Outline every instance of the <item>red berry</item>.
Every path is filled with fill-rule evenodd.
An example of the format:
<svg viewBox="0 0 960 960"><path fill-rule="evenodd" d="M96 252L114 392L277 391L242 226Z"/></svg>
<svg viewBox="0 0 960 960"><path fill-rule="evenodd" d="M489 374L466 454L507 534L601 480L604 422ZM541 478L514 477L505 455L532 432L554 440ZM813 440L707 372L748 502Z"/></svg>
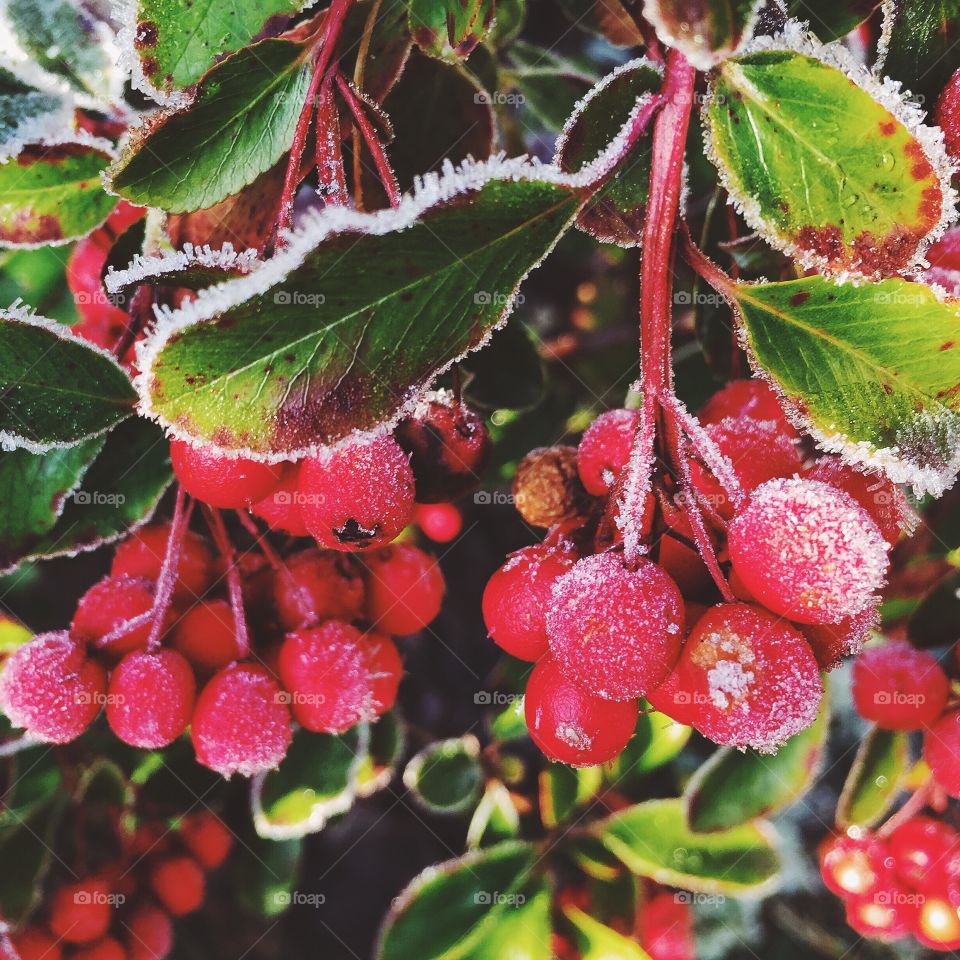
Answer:
<svg viewBox="0 0 960 960"><path fill-rule="evenodd" d="M846 919L850 926L860 934L886 942L900 939L911 933L917 914L917 904L921 898L916 893L889 881L884 887L866 898L853 898L846 903Z"/></svg>
<svg viewBox="0 0 960 960"><path fill-rule="evenodd" d="M591 766L609 761L621 753L634 733L639 713L636 701L611 701L592 696L566 678L552 658L547 655L537 663L527 682L524 704L526 723L533 741L548 758L575 766Z"/></svg>
<svg viewBox="0 0 960 960"><path fill-rule="evenodd" d="M438 503L434 504L418 504L414 511L414 521L428 538L439 543L448 543L456 539L462 531L463 519L459 508L450 503Z"/></svg>
<svg viewBox="0 0 960 960"><path fill-rule="evenodd" d="M703 425L715 424L727 418L733 417L748 416L758 420L778 421L785 430L792 430L795 440L799 435L786 418L783 409L775 391L767 382L759 379L742 379L731 381L713 395L698 412L697 417Z"/></svg>
<svg viewBox="0 0 960 960"><path fill-rule="evenodd" d="M804 623L836 623L867 608L883 583L888 564L886 545L875 522L849 495L829 485L808 479L774 480L760 486L728 528L728 546L735 570L753 596L774 612Z"/></svg>
<svg viewBox="0 0 960 960"><path fill-rule="evenodd" d="M276 768L286 754L292 735L287 698L266 668L250 663L239 663L227 667L212 678L200 693L193 715L191 733L198 761L228 778L237 773L248 776Z"/></svg>
<svg viewBox="0 0 960 960"><path fill-rule="evenodd" d="M660 540L657 561L678 586L685 597L699 597L709 595L714 589L714 582L707 568L698 552L666 533Z"/></svg>
<svg viewBox="0 0 960 960"><path fill-rule="evenodd" d="M111 937L106 938L77 950L71 956L71 960L127 960L127 954L122 945L115 939Z"/></svg>
<svg viewBox="0 0 960 960"><path fill-rule="evenodd" d="M945 898L927 896L919 906L915 923L914 934L920 943L935 950L943 951L960 949L960 906Z"/></svg>
<svg viewBox="0 0 960 960"><path fill-rule="evenodd" d="M828 838L820 848L820 872L826 886L839 897L863 899L868 898L893 881L893 862L887 845L869 832L844 834Z"/></svg>
<svg viewBox="0 0 960 960"><path fill-rule="evenodd" d="M948 677L932 654L915 649L905 642L894 642L864 650L854 662L852 689L855 707L860 716L884 729L895 730L915 730L930 724L943 712L949 692Z"/></svg>
<svg viewBox="0 0 960 960"><path fill-rule="evenodd" d="M514 553L491 577L486 586L482 601L482 611L487 630L494 642L511 655L523 660L535 662L547 652L546 613L553 585L559 577L569 570L576 558L567 546L550 547L537 545L524 548Z"/></svg>
<svg viewBox="0 0 960 960"><path fill-rule="evenodd" d="M666 679L679 656L684 626L684 604L679 589L661 567L649 561L640 560L635 570L627 570L620 555L604 552L580 560L554 584L547 615L547 632L552 656L566 676L594 695L612 700L633 700L656 688Z"/></svg>
<svg viewBox="0 0 960 960"><path fill-rule="evenodd" d="M157 581L165 557L169 533L169 524L152 524L136 531L117 547L111 567L111 577L143 578ZM176 584L174 591L174 603L189 604L204 594L212 584L215 572L215 558L205 539L192 531L187 531L181 544Z"/></svg>
<svg viewBox="0 0 960 960"><path fill-rule="evenodd" d="M709 694L700 690L689 667L685 665L683 656L663 683L645 695L645 699L655 710L666 715L676 722L692 727L698 720L701 703L709 703Z"/></svg>
<svg viewBox="0 0 960 960"><path fill-rule="evenodd" d="M593 495L601 496L607 493L629 460L640 415L638 410L614 409L602 413L592 422L583 435L577 449L577 467L579 476L584 488Z"/></svg>
<svg viewBox="0 0 960 960"><path fill-rule="evenodd" d="M170 444L171 463L177 478L187 493L208 505L219 508L242 508L261 500L273 491L281 481L286 464L268 464L245 458L231 458L215 452L213 448L197 446L174 439Z"/></svg>
<svg viewBox="0 0 960 960"><path fill-rule="evenodd" d="M101 278L108 258L111 242L102 229L77 242L67 263L66 278L81 320L74 328L74 332L85 339L106 349L112 348L123 334L130 322L127 313L108 297Z"/></svg>
<svg viewBox="0 0 960 960"><path fill-rule="evenodd" d="M127 949L130 960L165 960L173 948L173 928L169 917L164 911L148 904L138 906L126 921L127 935Z"/></svg>
<svg viewBox="0 0 960 960"><path fill-rule="evenodd" d="M960 68L952 74L937 99L934 109L933 120L943 131L946 150L953 161L960 161Z"/></svg>
<svg viewBox="0 0 960 960"><path fill-rule="evenodd" d="M960 710L954 710L943 715L925 731L923 748L924 758L938 784L952 797L960 798Z"/></svg>
<svg viewBox="0 0 960 960"><path fill-rule="evenodd" d="M374 628L389 634L404 635L415 633L434 620L440 610L445 588L444 579L435 558L413 546L405 544L395 544L370 554L365 560L367 571L367 616Z"/></svg>
<svg viewBox="0 0 960 960"><path fill-rule="evenodd" d="M733 602L712 607L692 628L682 653L680 678L692 686L686 691L695 709L695 728L715 742L770 752L814 721L822 696L820 672L812 651L797 629L758 607Z"/></svg>
<svg viewBox="0 0 960 960"><path fill-rule="evenodd" d="M309 549L290 556L285 563L286 569L277 571L274 580L275 602L280 623L288 631L315 624L326 619L356 620L364 615L366 589L361 569L353 558L334 552L322 552L315 549Z"/></svg>
<svg viewBox="0 0 960 960"><path fill-rule="evenodd" d="M49 926L52 933L58 938L69 943L88 943L99 939L106 933L112 918L114 899L110 887L102 879L91 877L66 885L57 890L50 903Z"/></svg>
<svg viewBox="0 0 960 960"><path fill-rule="evenodd" d="M641 944L652 960L696 960L696 945L693 914L688 899L681 898L676 892L663 890L643 901L638 910L638 931Z"/></svg>
<svg viewBox="0 0 960 960"><path fill-rule="evenodd" d="M934 895L946 888L953 877L957 876L960 865L960 836L950 825L931 817L920 815L914 817L897 827L889 839L890 852L894 860L894 868L899 880L915 890Z"/></svg>
<svg viewBox="0 0 960 960"><path fill-rule="evenodd" d="M195 859L207 870L217 869L225 861L233 846L233 835L215 814L208 812L202 812L185 818L181 825L180 834L183 843Z"/></svg>
<svg viewBox="0 0 960 960"><path fill-rule="evenodd" d="M414 476L406 454L392 437L378 437L371 440L356 441L343 445L325 456L307 459L300 469L301 509L307 528L323 547L344 551L363 550L385 545L395 539L411 520L414 503Z"/></svg>
<svg viewBox="0 0 960 960"><path fill-rule="evenodd" d="M453 500L477 487L493 451L490 436L482 418L463 404L449 398L444 394L432 394L433 399L421 404L414 416L401 422L395 430L396 441L409 454L416 485L416 498L419 503L434 503Z"/></svg>
<svg viewBox="0 0 960 960"><path fill-rule="evenodd" d="M921 274L925 282L942 286L950 296L960 296L960 228L952 227L945 232L943 236L927 249L925 257L931 266Z"/></svg>
<svg viewBox="0 0 960 960"><path fill-rule="evenodd" d="M290 464L284 472L281 481L269 494L252 505L251 511L266 522L271 529L299 537L307 536L308 532L301 512L299 498L299 469L298 465Z"/></svg>
<svg viewBox="0 0 960 960"><path fill-rule="evenodd" d="M113 670L109 682L106 712L110 727L120 740L132 746L148 749L157 749L171 743L185 731L190 722L196 692L194 675L189 663L180 653L168 649L152 653L137 651L127 654Z"/></svg>
<svg viewBox="0 0 960 960"><path fill-rule="evenodd" d="M60 945L43 930L38 927L32 926L24 929L13 938L14 947L19 955L20 960L61 960L62 952Z"/></svg>
<svg viewBox="0 0 960 960"><path fill-rule="evenodd" d="M205 893L205 882L203 870L193 859L187 856L179 856L161 860L152 867L149 878L150 888L162 906L174 917L186 915L199 908L203 904Z"/></svg>
<svg viewBox="0 0 960 960"><path fill-rule="evenodd" d="M399 657L391 657L392 641L377 634L364 635L356 628L342 621L329 620L317 628L290 633L281 647L278 664L281 680L289 695L294 717L304 727L315 732L342 732L365 720L372 720L391 706L401 669ZM390 702L384 703L384 693Z"/></svg>
<svg viewBox="0 0 960 960"><path fill-rule="evenodd" d="M106 637L126 622L149 612L153 608L155 582L144 578L105 577L92 586L79 600L70 629L71 636L92 646L112 658L118 658L131 651L145 647L148 641L151 628L149 621L108 642Z"/></svg>
<svg viewBox="0 0 960 960"><path fill-rule="evenodd" d="M239 655L233 611L225 600L205 600L198 603L179 618L172 633L171 644L198 670L205 673L216 672L237 659Z"/></svg>
<svg viewBox="0 0 960 960"><path fill-rule="evenodd" d="M879 625L879 614L876 606L870 606L860 613L834 624L804 624L802 631L807 639L822 670L830 671L840 666L844 657L859 654L865 641Z"/></svg>
<svg viewBox="0 0 960 960"><path fill-rule="evenodd" d="M40 634L10 656L0 674L0 706L13 726L24 729L32 738L49 743L67 743L82 734L97 716L106 697L107 680L105 671L99 663L86 657L83 647L62 632Z"/></svg>

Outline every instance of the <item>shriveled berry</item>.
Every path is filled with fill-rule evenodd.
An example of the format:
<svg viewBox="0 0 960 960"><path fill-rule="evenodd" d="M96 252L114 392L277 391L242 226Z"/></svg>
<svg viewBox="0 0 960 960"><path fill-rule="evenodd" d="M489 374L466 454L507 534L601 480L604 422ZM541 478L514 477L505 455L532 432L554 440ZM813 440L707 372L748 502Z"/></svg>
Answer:
<svg viewBox="0 0 960 960"><path fill-rule="evenodd" d="M854 662L852 689L855 707L860 716L884 729L895 730L916 730L932 722L943 712L949 692L949 679L932 654L915 649L905 642L893 642L864 650Z"/></svg>
<svg viewBox="0 0 960 960"><path fill-rule="evenodd" d="M189 856L178 856L161 860L151 867L149 878L150 887L160 904L174 917L186 915L198 909L203 904L205 893L205 878L201 867Z"/></svg>
<svg viewBox="0 0 960 960"><path fill-rule="evenodd" d="M926 897L919 906L914 929L914 934L920 943L935 950L943 951L960 949L960 906L943 897Z"/></svg>
<svg viewBox="0 0 960 960"><path fill-rule="evenodd" d="M62 960L62 951L60 945L47 932L36 926L30 926L19 932L13 939L14 946L21 960Z"/></svg>
<svg viewBox="0 0 960 960"><path fill-rule="evenodd" d="M577 452L575 447L560 445L531 450L518 464L513 483L514 505L523 518L533 526L545 528L574 520L588 509L589 497L580 480L577 470Z"/></svg>
<svg viewBox="0 0 960 960"><path fill-rule="evenodd" d="M57 938L68 943L88 943L99 939L106 933L112 919L113 899L109 885L100 878L89 877L60 887L52 897L49 912L49 928Z"/></svg>
<svg viewBox="0 0 960 960"><path fill-rule="evenodd" d="M805 624L801 630L807 639L822 670L830 671L840 666L844 657L859 654L865 641L879 625L879 613L876 606L870 606L860 613L847 618L835 624Z"/></svg>
<svg viewBox="0 0 960 960"><path fill-rule="evenodd" d="M155 582L144 578L118 577L105 577L92 586L79 600L70 629L71 636L112 658L117 658L128 652L145 647L149 638L151 625L149 621L113 639L108 639L110 634L127 622L149 612L153 607Z"/></svg>
<svg viewBox="0 0 960 960"><path fill-rule="evenodd" d="M889 849L884 842L869 832L853 832L828 838L821 846L819 854L821 875L826 886L839 897L863 899L869 897L893 881L893 864Z"/></svg>
<svg viewBox="0 0 960 960"><path fill-rule="evenodd" d="M550 651L563 673L589 693L610 700L634 700L663 683L678 660L684 628L684 604L679 589L660 566L641 559L634 570L627 569L620 554L604 553L581 559L554 584L546 622Z"/></svg>
<svg viewBox="0 0 960 960"><path fill-rule="evenodd" d="M165 960L173 948L173 928L169 916L162 910L149 904L143 904L137 906L126 921L127 935L126 943L129 960Z"/></svg>
<svg viewBox="0 0 960 960"><path fill-rule="evenodd" d="M185 817L181 825L180 832L181 839L188 850L201 866L208 870L216 869L225 861L233 846L233 835L216 814L207 811Z"/></svg>
<svg viewBox="0 0 960 960"><path fill-rule="evenodd" d="M728 528L728 546L735 570L754 597L774 612L803 623L836 623L869 607L884 580L888 564L886 544L875 522L851 496L829 485L817 481L794 479L769 481L758 488Z"/></svg>
<svg viewBox="0 0 960 960"><path fill-rule="evenodd" d="M417 632L435 619L440 610L445 588L443 576L435 558L414 546L407 544L394 544L372 553L364 559L367 570L367 617L374 628L386 633L403 636Z"/></svg>
<svg viewBox="0 0 960 960"><path fill-rule="evenodd" d="M577 448L577 466L580 479L587 492L596 496L606 495L629 460L637 427L640 419L640 412L635 410L613 409L600 414L590 425L584 433Z"/></svg>
<svg viewBox="0 0 960 960"><path fill-rule="evenodd" d="M315 624L325 619L357 620L363 615L365 608L366 588L361 568L353 558L336 552L322 552L315 549L308 549L292 555L285 561L285 569L278 570L274 577L275 604L281 625L288 631Z"/></svg>
<svg viewBox="0 0 960 960"><path fill-rule="evenodd" d="M927 729L924 736L923 756L937 782L951 797L960 798L960 711L954 710L943 715Z"/></svg>
<svg viewBox="0 0 960 960"><path fill-rule="evenodd" d="M286 468L279 483L268 495L251 505L251 512L265 521L271 529L299 537L308 536L308 531L300 509L299 490L299 465L290 464Z"/></svg>
<svg viewBox="0 0 960 960"><path fill-rule="evenodd" d="M82 734L96 717L106 699L107 677L102 665L86 656L84 649L64 632L39 635L18 649L7 661L0 676L0 707L15 727L22 728L34 739L51 743L67 743Z"/></svg>
<svg viewBox="0 0 960 960"><path fill-rule="evenodd" d="M225 456L208 447L195 446L184 441L173 440L170 444L171 463L178 480L187 493L210 506L231 509L243 508L263 499L277 487L283 476L285 464L267 464L247 458L233 458Z"/></svg>
<svg viewBox="0 0 960 960"><path fill-rule="evenodd" d="M634 733L639 713L636 701L608 701L592 695L567 679L554 660L547 655L537 663L527 682L524 704L526 723L533 741L548 758L574 766L588 766L607 762L621 753Z"/></svg>
<svg viewBox="0 0 960 960"><path fill-rule="evenodd" d="M239 663L227 667L212 678L200 693L192 719L191 734L198 761L228 778L237 773L248 776L276 768L286 754L292 735L287 697L265 667L249 663Z"/></svg>
<svg viewBox="0 0 960 960"><path fill-rule="evenodd" d="M156 749L170 744L185 731L190 722L195 698L195 677L188 661L175 650L166 649L153 653L136 651L126 655L112 671L109 684L106 712L110 727L120 740L132 746L148 749Z"/></svg>
<svg viewBox="0 0 960 960"><path fill-rule="evenodd" d="M710 398L698 412L698 419L704 425L716 424L727 418L744 416L748 416L758 420L778 421L785 430L793 430L795 440L799 435L786 418L782 407L776 393L767 382L760 379L741 379L730 381Z"/></svg>
<svg viewBox="0 0 960 960"><path fill-rule="evenodd" d="M458 507L451 503L436 503L434 504L418 504L414 512L414 521L428 538L438 543L446 543L451 542L457 538L463 529L463 517Z"/></svg>
<svg viewBox="0 0 960 960"><path fill-rule="evenodd" d="M406 454L392 437L381 436L373 439L350 442L321 457L309 458L303 462L300 472L301 511L308 530L323 547L344 551L366 550L385 545L395 539L411 520L414 503L414 475Z"/></svg>
<svg viewBox="0 0 960 960"><path fill-rule="evenodd" d="M106 937L94 943L83 947L75 951L71 956L71 960L127 960L127 953L121 943L112 937Z"/></svg>
<svg viewBox="0 0 960 960"><path fill-rule="evenodd" d="M960 835L947 823L928 816L918 815L899 825L889 837L889 848L894 861L894 869L899 880L910 888L934 895L946 888L951 878L957 876L960 863Z"/></svg>
<svg viewBox="0 0 960 960"><path fill-rule="evenodd" d="M936 100L933 115L933 121L942 129L944 136L944 144L949 155L954 162L960 161L960 68L953 73Z"/></svg>
<svg viewBox="0 0 960 960"><path fill-rule="evenodd" d="M240 651L238 646L233 611L226 601L217 599L200 601L177 620L171 638L171 645L180 653L201 673L212 673L225 667L238 658Z"/></svg>

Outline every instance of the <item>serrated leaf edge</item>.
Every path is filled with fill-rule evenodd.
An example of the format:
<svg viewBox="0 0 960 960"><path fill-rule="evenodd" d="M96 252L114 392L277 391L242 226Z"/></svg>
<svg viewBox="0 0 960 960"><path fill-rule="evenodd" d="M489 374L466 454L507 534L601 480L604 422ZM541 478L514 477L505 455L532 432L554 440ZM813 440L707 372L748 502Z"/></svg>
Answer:
<svg viewBox="0 0 960 960"><path fill-rule="evenodd" d="M188 242L179 250L154 256L137 255L126 268L118 270L110 267L103 281L108 293L115 294L142 283L155 282L167 276L196 267L237 271L248 275L261 265L257 250L252 248L240 252L236 251L230 242L224 242L221 248L213 248L209 245L197 246Z"/></svg>

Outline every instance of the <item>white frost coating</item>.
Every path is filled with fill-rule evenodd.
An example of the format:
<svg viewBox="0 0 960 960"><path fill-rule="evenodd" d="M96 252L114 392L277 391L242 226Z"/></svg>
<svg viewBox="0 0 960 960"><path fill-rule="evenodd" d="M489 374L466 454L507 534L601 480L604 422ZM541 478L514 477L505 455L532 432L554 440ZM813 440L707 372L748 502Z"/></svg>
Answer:
<svg viewBox="0 0 960 960"><path fill-rule="evenodd" d="M878 76L882 74L888 52L894 26L897 7L896 0L881 0L882 22L881 31L877 46L877 55L873 67L873 72Z"/></svg>
<svg viewBox="0 0 960 960"><path fill-rule="evenodd" d="M648 548L643 542L644 533L643 524L646 502L651 493L652 477L655 461L655 442L656 434L655 421L649 410L652 401L645 398L643 404L649 408L642 415L632 447L626 470L624 483L615 521L623 536L624 552L629 561L648 552ZM641 381L636 381L630 388L631 393L641 393L644 389Z"/></svg>
<svg viewBox="0 0 960 960"><path fill-rule="evenodd" d="M824 45L800 23L790 20L780 35L755 37L740 51L741 55L772 50L788 50L814 59L838 70L889 112L902 124L919 143L937 175L943 199L939 221L924 238L902 273L910 273L923 264L925 253L930 244L940 238L957 216L957 194L952 185L953 166L945 151L942 130L924 124L925 113L919 105L909 99L909 93L901 90L900 82L885 77L880 79L856 61L849 51L838 41ZM872 280L880 277L855 270L841 270L831 267L827 259L799 246L764 219L759 201L751 195L743 194L732 180L727 167L721 159L713 139L711 124L705 119L713 101L714 87L710 82L702 110L705 153L717 169L720 181L728 193L728 199L749 225L773 246L792 257L804 268L829 273L840 281Z"/></svg>
<svg viewBox="0 0 960 960"><path fill-rule="evenodd" d="M121 270L109 269L104 281L107 291L113 295L128 287L165 276L172 273L178 273L198 267L228 271L235 271L248 274L256 268L259 262L256 249L249 249L239 254L228 241L219 249L214 249L207 245L198 248L188 241L181 250L157 256L143 256L138 253L127 268Z"/></svg>
<svg viewBox="0 0 960 960"><path fill-rule="evenodd" d="M33 116L23 118L0 146L0 164L17 155L27 146L48 141L52 138L62 135L64 130L72 129L74 121L74 98L70 93L44 89L37 87L35 92L41 96L56 97L58 102L56 108ZM31 83L17 70L13 69L9 63L3 63L3 66L25 83Z"/></svg>
<svg viewBox="0 0 960 960"><path fill-rule="evenodd" d="M218 284L200 291L196 299L174 310L162 307L156 310L157 322L154 331L137 345L137 365L140 372L134 382L140 396L139 412L161 424L171 436L197 445L216 446L207 440L183 433L154 407L149 387L154 361L174 335L198 323L205 322L282 283L291 272L301 266L312 251L329 238L346 232L380 236L410 228L429 210L439 204L476 191L492 181L540 181L575 190L585 189L611 172L621 159L628 145L631 129L644 103L637 104L622 129L604 153L576 174L567 174L555 167L527 157L506 158L501 154L484 161L467 160L457 166L445 160L441 172L416 178L413 192L404 196L397 208L366 213L343 207L328 207L308 214L298 229L288 234L286 247L248 276ZM246 448L216 449L227 458L243 457L271 463L317 455L321 449L332 450L360 438L386 434L413 409L438 376L462 359L460 355L434 371L426 383L415 385L391 418L370 431L356 431L330 447L320 444L268 454ZM552 250L552 244L518 281L482 340L463 355L480 350L513 312L517 291L525 278Z"/></svg>

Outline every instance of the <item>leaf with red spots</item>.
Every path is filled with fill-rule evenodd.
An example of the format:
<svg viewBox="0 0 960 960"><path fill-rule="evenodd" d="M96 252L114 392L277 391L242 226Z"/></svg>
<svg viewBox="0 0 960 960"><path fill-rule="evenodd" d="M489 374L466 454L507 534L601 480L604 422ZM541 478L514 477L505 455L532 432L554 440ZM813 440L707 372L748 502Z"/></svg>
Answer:
<svg viewBox="0 0 960 960"><path fill-rule="evenodd" d="M410 31L416 44L426 53L434 57L453 60L467 58L484 38L492 23L494 14L494 0L407 0Z"/></svg>
<svg viewBox="0 0 960 960"><path fill-rule="evenodd" d="M703 0L694 4L686 0L643 0L643 14L656 30L657 35L662 42L681 51L689 61L700 69L709 69L734 52L748 37L761 4L760 0Z"/></svg>
<svg viewBox="0 0 960 960"><path fill-rule="evenodd" d="M941 229L953 210L948 167L935 131L920 126L917 112L898 99L895 91L844 62L845 71L808 53L822 51L811 39L797 37L805 52L770 48L725 61L712 81L710 100L703 111L708 150L733 200L741 206L746 220L773 245L798 258L804 265L839 274L854 273L874 279L904 272L918 262L926 239Z"/></svg>

